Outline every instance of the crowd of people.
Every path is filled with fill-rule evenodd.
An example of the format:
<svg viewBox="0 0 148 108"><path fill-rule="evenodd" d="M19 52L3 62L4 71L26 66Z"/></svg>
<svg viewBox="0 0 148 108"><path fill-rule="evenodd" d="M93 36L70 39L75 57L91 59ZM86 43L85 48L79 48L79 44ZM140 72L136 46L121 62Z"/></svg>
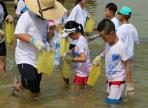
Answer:
<svg viewBox="0 0 148 108"><path fill-rule="evenodd" d="M87 82L91 66L92 65L98 66L100 62L100 57L105 59L106 82L107 92L108 95L106 100L107 104L112 105L116 105L120 104L122 100L125 92L126 93L131 96L133 95L134 91L132 76L132 60L134 56L134 45L139 43L138 34L136 28L129 21L132 15L132 9L128 6L124 6L118 10L117 5L111 2L106 5L104 9L105 17L99 23L96 29L98 33L97 36L103 39L105 43L104 50L99 54L98 54L91 64L91 53L89 49L88 41L85 35L85 26L86 20L89 15L88 11L86 9L87 0L76 0L75 5L72 10L68 16L67 10L64 6L64 0L19 0L17 4L16 11L16 16L18 19L15 29L14 35L17 40L15 51L15 60L19 71L21 76L21 81L17 81L13 86L13 92L19 92L27 88L34 96L38 96L40 92L40 84L42 77L42 73L38 73L37 64L36 66L37 58L37 53L46 50L50 51L50 50L58 48L56 42L60 42L55 40L62 38L67 39L70 43L69 48L62 56L63 59L68 62L72 62L76 65L75 69L76 73L74 80L74 84L77 90L81 87L85 88L87 86ZM4 20L11 22L14 20L7 12L6 6L3 1L0 1L0 59L0 75L6 71L6 65L5 61L6 55L6 49L4 35L5 37L5 32L3 31L2 22ZM69 79L63 78L66 84L69 84ZM54 41L55 47L52 47L51 42L53 39ZM59 31L59 27L63 27L63 32ZM61 63L56 61L55 65L59 65ZM118 18L116 15L117 12Z"/></svg>

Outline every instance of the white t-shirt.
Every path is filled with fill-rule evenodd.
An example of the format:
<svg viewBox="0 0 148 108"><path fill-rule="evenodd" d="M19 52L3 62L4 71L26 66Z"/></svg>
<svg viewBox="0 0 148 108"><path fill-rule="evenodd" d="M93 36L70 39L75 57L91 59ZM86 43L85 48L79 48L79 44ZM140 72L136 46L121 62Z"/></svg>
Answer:
<svg viewBox="0 0 148 108"><path fill-rule="evenodd" d="M118 29L117 34L118 38L122 40L125 45L126 49L127 47L128 55L128 59L132 58L134 55L134 44L137 43L138 45L139 41L138 34L136 28L131 24L122 24Z"/></svg>
<svg viewBox="0 0 148 108"><path fill-rule="evenodd" d="M83 26L83 28L84 28L87 16L88 16L88 13L85 8L81 9L83 8L79 5L81 4L77 4L72 10L67 20L68 21L75 21Z"/></svg>
<svg viewBox="0 0 148 108"><path fill-rule="evenodd" d="M117 31L120 25L118 19L115 17L110 20L114 23L115 27L116 32Z"/></svg>
<svg viewBox="0 0 148 108"><path fill-rule="evenodd" d="M126 61L127 59L127 52L124 46L124 45L121 40L118 40L118 41L115 45L108 47L108 50L105 56L105 63L106 73L107 79L109 82L118 81L124 81L126 76L124 66L122 62L122 61Z"/></svg>
<svg viewBox="0 0 148 108"><path fill-rule="evenodd" d="M80 38L79 38L74 50L74 53L75 57L78 56L80 56L81 53L84 52L86 57L86 62L76 62L77 67L76 71L78 76L83 77L87 77L89 73L91 64L90 61L90 54L87 41L84 37L85 36L80 36Z"/></svg>
<svg viewBox="0 0 148 108"><path fill-rule="evenodd" d="M43 41L45 43L47 37L48 27L48 21L40 19L40 18L33 13L29 11L27 11L23 14L22 14L18 21L17 26L16 24L15 34L21 34L26 33L32 37L33 37L38 40ZM15 55L16 64L20 64L24 63L29 64L35 67L36 67L36 56L37 50L32 44L24 42L18 39L17 40L17 44L16 48Z"/></svg>
<svg viewBox="0 0 148 108"><path fill-rule="evenodd" d="M24 8L25 10L26 6L24 0L19 0L17 6L16 10L16 14L20 15L23 10Z"/></svg>

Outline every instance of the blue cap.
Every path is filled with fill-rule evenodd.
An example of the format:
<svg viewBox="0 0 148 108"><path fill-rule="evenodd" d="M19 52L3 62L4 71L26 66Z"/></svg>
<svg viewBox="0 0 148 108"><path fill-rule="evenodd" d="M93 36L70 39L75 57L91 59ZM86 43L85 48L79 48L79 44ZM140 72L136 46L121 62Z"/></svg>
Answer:
<svg viewBox="0 0 148 108"><path fill-rule="evenodd" d="M130 7L126 6L122 7L118 12L120 14L126 15L129 16L132 14L132 11Z"/></svg>

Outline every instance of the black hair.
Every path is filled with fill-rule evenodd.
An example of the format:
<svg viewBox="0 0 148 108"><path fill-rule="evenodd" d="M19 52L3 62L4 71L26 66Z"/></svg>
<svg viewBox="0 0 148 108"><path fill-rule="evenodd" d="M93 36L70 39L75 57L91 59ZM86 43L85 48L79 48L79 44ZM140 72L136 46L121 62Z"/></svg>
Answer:
<svg viewBox="0 0 148 108"><path fill-rule="evenodd" d="M113 14L115 14L117 10L117 5L114 3L109 3L104 7L106 8L113 12Z"/></svg>
<svg viewBox="0 0 148 108"><path fill-rule="evenodd" d="M75 2L75 6L76 5L82 1L83 0L76 0Z"/></svg>
<svg viewBox="0 0 148 108"><path fill-rule="evenodd" d="M98 24L97 28L98 32L100 32L104 31L108 34L113 31L115 32L115 26L113 22L108 19L104 19Z"/></svg>
<svg viewBox="0 0 148 108"><path fill-rule="evenodd" d="M69 21L65 24L64 28L66 29L70 29L75 28L76 30L76 32L78 32L82 34L83 36L84 34L83 26L80 24L74 21Z"/></svg>

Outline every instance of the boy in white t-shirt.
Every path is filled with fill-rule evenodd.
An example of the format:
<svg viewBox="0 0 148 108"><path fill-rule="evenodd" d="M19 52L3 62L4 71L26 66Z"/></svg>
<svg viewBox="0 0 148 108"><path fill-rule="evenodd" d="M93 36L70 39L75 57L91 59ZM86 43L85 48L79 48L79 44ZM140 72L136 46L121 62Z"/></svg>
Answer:
<svg viewBox="0 0 148 108"><path fill-rule="evenodd" d="M108 19L103 19L98 25L97 29L100 37L103 37L101 38L110 45L107 47L107 51L105 54L105 66L106 72L107 86L107 90L108 96L106 100L107 104L111 105L116 105L120 104L121 101L123 96L124 90L124 85L126 78L128 83L130 80L131 82L131 76L130 76L131 74L129 70L128 72L129 68L127 64L128 60L128 58L127 51L125 47L123 42L117 37L114 24ZM99 65L98 57L95 57L97 58L93 61L93 65ZM135 88L131 89L132 90Z"/></svg>
<svg viewBox="0 0 148 108"><path fill-rule="evenodd" d="M68 36L72 39L75 40L77 40L76 46L72 49L66 52L64 55L65 61L66 59L69 63L68 55L73 52L74 52L74 57L73 59L69 59L76 63L76 75L74 81L75 86L76 88L79 87L83 87L81 86L85 87L88 77L88 76L90 69L91 64L90 61L90 54L88 44L86 39L84 38L83 33L83 29L82 25L77 23L74 21L68 21L65 25L65 30L64 28L65 33L65 37Z"/></svg>
<svg viewBox="0 0 148 108"><path fill-rule="evenodd" d="M136 28L132 25L134 24L129 23L129 20L132 14L132 11L130 7L126 6L122 7L118 12L118 16L121 23L121 25L118 30L117 32L118 38L122 40L124 42L125 46L128 50L128 59L132 59L134 55L134 47L135 43L138 44L139 42L138 34Z"/></svg>
<svg viewBox="0 0 148 108"><path fill-rule="evenodd" d="M105 7L105 17L109 19L114 23L116 31L117 31L117 30L119 26L120 25L118 20L115 16L115 14L117 10L117 5L113 3L108 3Z"/></svg>

